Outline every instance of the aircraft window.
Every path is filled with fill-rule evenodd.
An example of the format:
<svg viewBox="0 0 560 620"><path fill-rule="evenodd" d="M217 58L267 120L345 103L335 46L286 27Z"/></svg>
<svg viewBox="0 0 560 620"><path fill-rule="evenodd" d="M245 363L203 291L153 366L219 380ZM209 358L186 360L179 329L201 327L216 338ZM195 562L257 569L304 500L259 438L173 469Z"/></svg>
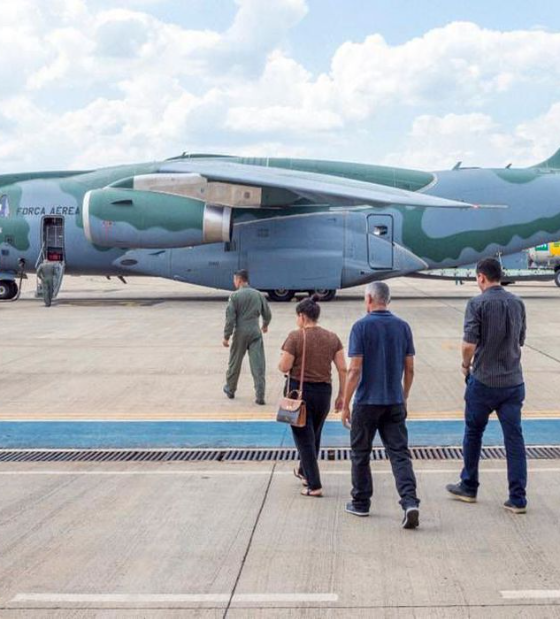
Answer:
<svg viewBox="0 0 560 620"><path fill-rule="evenodd" d="M373 234L376 236L384 236L388 234L388 227L384 225L377 225L374 227Z"/></svg>
<svg viewBox="0 0 560 620"><path fill-rule="evenodd" d="M10 209L8 196L4 193L0 198L0 217L8 217L10 213Z"/></svg>

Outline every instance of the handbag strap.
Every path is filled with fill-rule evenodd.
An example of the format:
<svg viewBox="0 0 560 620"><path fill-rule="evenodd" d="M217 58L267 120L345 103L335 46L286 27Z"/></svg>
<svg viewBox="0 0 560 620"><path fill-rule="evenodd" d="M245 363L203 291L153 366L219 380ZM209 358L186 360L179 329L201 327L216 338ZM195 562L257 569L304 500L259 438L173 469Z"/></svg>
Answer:
<svg viewBox="0 0 560 620"><path fill-rule="evenodd" d="M302 362L300 376L299 388L298 392L300 393L300 399L303 390L303 386L305 373L306 359L306 329L302 327L303 337L303 343ZM289 394L289 386L291 378L291 371L289 371L288 374L287 390Z"/></svg>
<svg viewBox="0 0 560 620"><path fill-rule="evenodd" d="M303 387L305 371L306 359L306 330L307 329L303 328L303 344L302 363L300 377L300 391L302 391Z"/></svg>

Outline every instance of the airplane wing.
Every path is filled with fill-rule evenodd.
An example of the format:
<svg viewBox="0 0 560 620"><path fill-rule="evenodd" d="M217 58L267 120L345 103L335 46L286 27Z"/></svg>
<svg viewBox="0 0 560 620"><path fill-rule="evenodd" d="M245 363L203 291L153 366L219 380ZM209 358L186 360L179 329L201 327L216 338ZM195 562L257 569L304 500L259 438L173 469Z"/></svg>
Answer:
<svg viewBox="0 0 560 620"><path fill-rule="evenodd" d="M383 185L323 174L271 167L255 166L220 160L215 161L207 160L168 161L160 167L160 173L182 174L197 174L211 182L241 184L267 189L288 191L296 197L306 198L316 203L332 203L334 199L338 205L364 205L383 206L392 205L428 208L478 208L477 205L456 200L450 200L417 192L413 192Z"/></svg>

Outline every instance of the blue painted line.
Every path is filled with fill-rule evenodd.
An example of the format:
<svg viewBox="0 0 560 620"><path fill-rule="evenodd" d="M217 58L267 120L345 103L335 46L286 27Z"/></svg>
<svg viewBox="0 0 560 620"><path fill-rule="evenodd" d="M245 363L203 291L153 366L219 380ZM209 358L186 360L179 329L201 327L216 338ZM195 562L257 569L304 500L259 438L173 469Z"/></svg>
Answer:
<svg viewBox="0 0 560 620"><path fill-rule="evenodd" d="M139 448L190 448L293 447L293 439L287 426L279 423L263 421L215 422L188 421L150 422L56 422L0 422L0 449L67 449L118 448L122 449ZM461 420L445 421L423 421L416 420L408 422L410 446L451 446L462 445L463 425ZM560 419L528 420L524 422L524 434L527 445L560 445ZM332 421L325 424L322 444L328 447L347 447L349 443L349 432L338 422ZM498 420L490 420L484 439L485 445L504 445Z"/></svg>

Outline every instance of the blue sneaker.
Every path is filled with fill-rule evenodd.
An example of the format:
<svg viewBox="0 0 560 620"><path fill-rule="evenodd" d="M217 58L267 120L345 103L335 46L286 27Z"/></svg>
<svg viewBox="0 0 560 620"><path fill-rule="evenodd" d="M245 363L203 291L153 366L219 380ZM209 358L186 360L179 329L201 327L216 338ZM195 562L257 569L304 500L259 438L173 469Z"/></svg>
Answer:
<svg viewBox="0 0 560 620"><path fill-rule="evenodd" d="M470 491L464 488L464 487L460 481L459 483L446 485L446 490L456 499L468 503L475 503L477 500L477 496L476 492Z"/></svg>
<svg viewBox="0 0 560 620"><path fill-rule="evenodd" d="M515 514L524 514L528 511L526 506L517 506L510 501L512 500L507 500L504 504L504 508L509 511Z"/></svg>
<svg viewBox="0 0 560 620"><path fill-rule="evenodd" d="M403 529L416 529L419 525L419 510L417 506L412 506L405 509L403 520L401 525Z"/></svg>
<svg viewBox="0 0 560 620"><path fill-rule="evenodd" d="M361 509L355 507L353 503L354 502L348 502L345 506L345 511L350 514L361 517L366 517L370 515L369 510Z"/></svg>

